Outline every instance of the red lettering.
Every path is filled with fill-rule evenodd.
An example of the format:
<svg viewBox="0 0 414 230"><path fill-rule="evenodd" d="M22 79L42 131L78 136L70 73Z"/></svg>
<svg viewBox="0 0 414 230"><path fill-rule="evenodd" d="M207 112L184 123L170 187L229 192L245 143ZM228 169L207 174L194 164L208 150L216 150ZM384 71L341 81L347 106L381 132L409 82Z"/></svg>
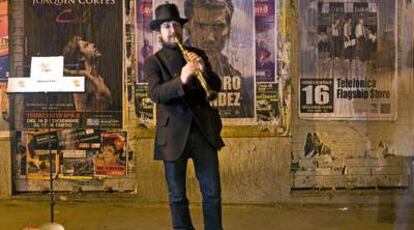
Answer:
<svg viewBox="0 0 414 230"><path fill-rule="evenodd" d="M75 14L72 8L68 8L59 13L55 19L56 23L61 24L81 23L85 23L90 13L90 10L85 11L82 15L75 15Z"/></svg>

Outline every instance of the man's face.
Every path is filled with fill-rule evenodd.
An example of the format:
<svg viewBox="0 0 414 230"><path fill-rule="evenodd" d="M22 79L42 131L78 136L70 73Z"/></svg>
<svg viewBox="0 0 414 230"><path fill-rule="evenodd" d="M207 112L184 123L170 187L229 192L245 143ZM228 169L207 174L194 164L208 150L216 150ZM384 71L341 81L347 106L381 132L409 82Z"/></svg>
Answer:
<svg viewBox="0 0 414 230"><path fill-rule="evenodd" d="M180 40L181 42L183 32L182 30L182 26L179 22L175 21L167 21L169 22L165 22L160 25L160 32L159 30L161 40L163 44L171 45L175 45L175 37L177 36Z"/></svg>
<svg viewBox="0 0 414 230"><path fill-rule="evenodd" d="M194 8L194 12L193 17L189 22L190 38L193 46L198 47L204 50L208 53L220 52L222 51L229 36L230 32L230 26L227 22L228 17L228 12L224 9L214 9Z"/></svg>

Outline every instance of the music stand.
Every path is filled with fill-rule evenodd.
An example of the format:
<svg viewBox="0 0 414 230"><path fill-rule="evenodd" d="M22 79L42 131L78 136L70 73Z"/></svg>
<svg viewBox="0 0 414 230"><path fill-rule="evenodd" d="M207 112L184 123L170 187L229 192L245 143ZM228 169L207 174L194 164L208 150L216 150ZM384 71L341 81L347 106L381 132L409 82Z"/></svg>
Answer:
<svg viewBox="0 0 414 230"><path fill-rule="evenodd" d="M41 226L40 230L62 230L64 229L62 225L55 223L54 218L54 209L55 203L54 199L53 176L53 161L51 137L51 125L49 103L49 93L81 93L85 91L85 79L83 76L69 77L63 77L63 56L58 56L56 57L32 57L30 75L30 77L8 78L7 91L9 93L43 93L46 98L46 127L48 131L48 145L50 169L49 171L50 187L50 217L51 223L48 223ZM59 170L55 165L55 171Z"/></svg>

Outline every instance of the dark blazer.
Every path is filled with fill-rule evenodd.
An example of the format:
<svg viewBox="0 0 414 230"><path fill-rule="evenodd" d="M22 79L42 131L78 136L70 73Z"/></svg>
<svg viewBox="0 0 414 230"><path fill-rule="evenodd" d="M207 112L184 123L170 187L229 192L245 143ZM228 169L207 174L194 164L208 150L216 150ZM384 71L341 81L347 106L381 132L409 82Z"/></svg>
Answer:
<svg viewBox="0 0 414 230"><path fill-rule="evenodd" d="M184 86L179 77L182 68L186 63L178 47L163 47L161 50L147 59L144 65L144 75L149 85L148 89L148 93L152 101L156 103L156 128L155 147L154 151L156 160L160 160L173 161L178 159L184 150L192 124L197 125L208 142L218 150L225 145L220 136L222 125L220 117L217 110L211 107L206 99L205 93L198 81L194 77ZM207 57L203 51L195 48L185 48L200 56L205 61L205 70L203 75L210 87L214 90L219 91L221 87L221 82L219 77L212 71Z"/></svg>

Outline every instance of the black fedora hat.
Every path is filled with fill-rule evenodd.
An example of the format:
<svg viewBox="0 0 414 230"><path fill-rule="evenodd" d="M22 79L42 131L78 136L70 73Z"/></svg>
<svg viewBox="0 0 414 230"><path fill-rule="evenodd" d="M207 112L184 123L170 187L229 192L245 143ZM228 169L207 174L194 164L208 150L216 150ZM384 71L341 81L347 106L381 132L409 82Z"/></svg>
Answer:
<svg viewBox="0 0 414 230"><path fill-rule="evenodd" d="M178 21L182 25L188 21L188 19L181 18L177 7L175 4L171 4L167 2L166 3L158 6L155 10L155 19L150 22L149 26L151 30L159 30L161 24L168 21Z"/></svg>

